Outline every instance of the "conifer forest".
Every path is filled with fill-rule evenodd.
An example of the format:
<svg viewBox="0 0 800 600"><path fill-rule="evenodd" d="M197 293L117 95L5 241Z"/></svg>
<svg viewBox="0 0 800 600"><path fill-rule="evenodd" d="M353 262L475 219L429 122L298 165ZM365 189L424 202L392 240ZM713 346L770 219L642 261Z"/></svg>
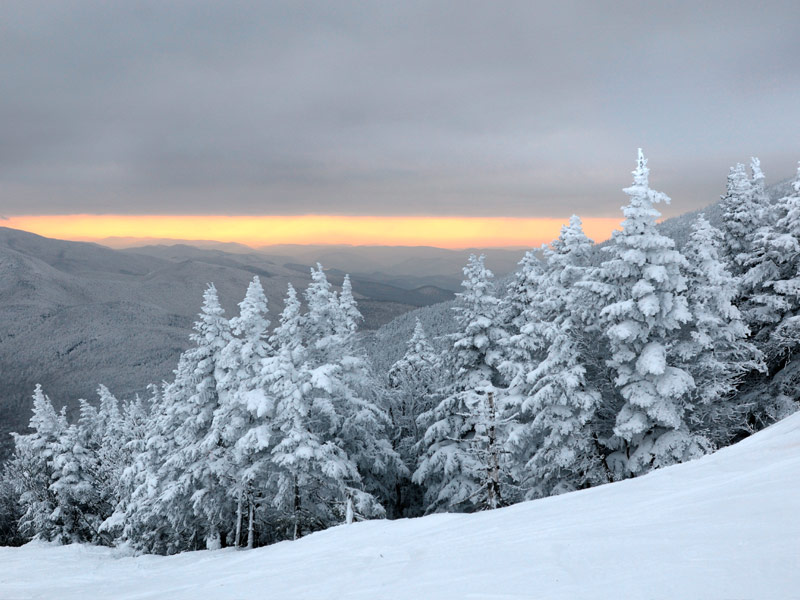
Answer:
<svg viewBox="0 0 800 600"><path fill-rule="evenodd" d="M770 197L758 159L731 167L716 219L697 213L685 240L673 240L660 225L658 206L669 202L668 195L650 188L648 162L639 150L631 185L624 190L623 223L608 242L596 244L583 233L581 220L575 215L548 246L527 252L513 276L497 281L480 256L470 256L452 313L452 331L430 331L419 318L401 357L386 368L359 328L361 316L348 278L336 291L318 264L306 289L287 288L283 307L269 306L258 276L248 286L236 314L225 314L213 283L206 288L189 347L180 357L171 381L151 384L149 397L119 398L98 382L98 399L83 400L76 419L58 411L40 386L34 390L29 432L14 435L14 453L4 465L0 482L0 543L17 544L33 539L128 546L141 553L169 554L204 548L264 546L356 520L411 517L436 512L475 512L627 479L698 457L748 436L796 410L800 396L800 172L781 197Z"/></svg>

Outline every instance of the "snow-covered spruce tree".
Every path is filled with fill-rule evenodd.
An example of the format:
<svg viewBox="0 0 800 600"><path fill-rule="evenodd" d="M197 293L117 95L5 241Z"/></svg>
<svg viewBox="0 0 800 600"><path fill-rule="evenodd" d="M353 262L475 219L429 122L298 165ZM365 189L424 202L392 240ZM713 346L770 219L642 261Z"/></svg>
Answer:
<svg viewBox="0 0 800 600"><path fill-rule="evenodd" d="M98 398L98 408L92 437L98 457L98 478L103 489L101 494L114 505L121 473L127 464L124 448L129 440L130 430L120 407L120 403L105 385L100 385L97 390Z"/></svg>
<svg viewBox="0 0 800 600"><path fill-rule="evenodd" d="M800 344L800 279L798 267L800 260L800 169L789 194L777 202L772 211L779 216L772 227L765 225L759 231L756 248L748 264L749 268L744 277L745 288L749 293L743 306L754 333L754 340L764 354L768 370L768 379L755 386L745 394L754 406L749 418L751 429L759 429L797 409L798 395L797 390L800 383L800 363L795 357Z"/></svg>
<svg viewBox="0 0 800 600"><path fill-rule="evenodd" d="M780 217L773 222L763 226L756 232L755 247L746 264L747 270L743 277L744 287L749 293L744 308L757 334L757 338L769 359L779 357L794 345L797 332L789 332L793 327L786 328L789 323L782 323L786 316L792 317L800 304L800 292L798 288L798 260L800 256L800 168L790 194L779 200L774 208L774 214Z"/></svg>
<svg viewBox="0 0 800 600"><path fill-rule="evenodd" d="M354 334L358 328L358 324L363 321L363 317L358 308L352 292L352 286L349 275L350 274L346 274L343 281L341 291L339 298L339 307L341 314L338 324L341 330L340 334Z"/></svg>
<svg viewBox="0 0 800 600"><path fill-rule="evenodd" d="M273 353L267 340L269 321L267 317L267 300L258 277L254 277L249 286L245 297L239 305L240 313L229 321L233 335L219 357L222 376L219 382L219 405L215 411L212 424L204 440L205 450L211 458L209 467L220 481L233 477L232 493L236 502L236 520L233 544L239 546L242 541L242 527L245 511L248 516L248 546L252 547L254 540L254 519L261 503L269 501L263 497L263 490L269 471L262 468L268 463L271 423L275 403L264 393L262 362Z"/></svg>
<svg viewBox="0 0 800 600"><path fill-rule="evenodd" d="M542 360L546 342L537 333L529 329L522 333L526 324L532 320L540 320L546 280L543 266L533 250L528 250L519 263L519 268L508 281L504 295L500 300L497 318L504 331L500 344L501 355L496 366L507 382L520 381Z"/></svg>
<svg viewBox="0 0 800 600"><path fill-rule="evenodd" d="M64 516L64 535L72 540L109 544L114 540L112 534L102 527L102 523L109 518L121 500L120 491L120 480L122 472L128 463L124 448L129 438L129 430L124 422L118 401L105 386L100 385L97 391L99 400L97 409L84 399L80 401L80 416L78 422L67 429L58 459L54 462L60 466L54 477L54 487L58 492L60 511Z"/></svg>
<svg viewBox="0 0 800 600"><path fill-rule="evenodd" d="M227 534L234 521L235 509L229 491L236 483L230 474L223 477L212 467L227 450L221 443L210 449L208 440L212 431L214 414L220 405L220 382L228 379L221 365L222 354L231 339L230 326L219 303L216 288L210 284L204 294L204 303L190 339L195 344L181 356L175 379L166 389L166 410L158 427L162 435L172 442L159 472L160 490L155 506L156 510L167 519L173 539L168 542L167 552L183 549L206 547L215 549L221 542L221 536Z"/></svg>
<svg viewBox="0 0 800 600"><path fill-rule="evenodd" d="M444 384L443 378L442 360L429 341L421 321L417 317L414 331L407 343L405 355L391 366L388 373L389 388L387 392L391 397L390 415L392 421L393 447L399 454L410 472L415 468L418 461L419 443L424 432L417 425L417 418L435 407L441 399L441 390ZM420 488L408 479L397 485L395 511L397 515L409 516L417 514L422 501Z"/></svg>
<svg viewBox="0 0 800 600"><path fill-rule="evenodd" d="M276 512L276 528L281 536L295 538L342 521L348 496L360 498L358 469L343 450L329 438L330 406L328 402L318 402L315 396L307 351L302 338L302 318L299 301L293 287L289 285L285 306L272 338L277 353L264 362L264 378L270 394L275 400L271 454L268 465L271 475L272 504ZM370 504L373 500L363 497L364 502Z"/></svg>
<svg viewBox="0 0 800 600"><path fill-rule="evenodd" d="M744 230L745 250L738 254L739 294L735 301L752 333L752 340L763 353L767 369L767 379L747 378L738 395L743 404L750 404L747 422L748 431L757 430L795 410L795 390L800 382L800 366L792 358L799 337L792 318L798 307L798 294L794 288L798 260L797 191L773 203L769 201L763 182L764 178L757 159L753 159L749 193L742 204L739 228Z"/></svg>
<svg viewBox="0 0 800 600"><path fill-rule="evenodd" d="M129 465L123 470L120 481L121 499L111 517L103 523L102 529L110 532L123 542L143 552L169 554L198 546L187 525L180 530L175 529L166 514L166 504L161 496L166 487L162 468L166 460L178 451L174 435L178 416L177 408L173 404L180 399L172 385L165 382L160 386L150 385L149 410L144 420L140 413L143 407L130 407L131 414L126 414L126 423L133 426L130 431L130 440L126 445L126 450L129 454ZM185 353L179 361L178 372L184 372L188 363ZM186 516L186 523L191 525L191 510Z"/></svg>
<svg viewBox="0 0 800 600"><path fill-rule="evenodd" d="M726 192L722 197L720 204L723 214L723 222L722 226L723 238L722 256L728 269L735 277L739 277L744 271L744 264L751 250L751 237L753 233L761 224L757 206L754 200L753 184L747 174L745 164L737 163L730 171L727 179Z"/></svg>
<svg viewBox="0 0 800 600"><path fill-rule="evenodd" d="M504 413L503 382L497 366L502 357L501 347L506 333L498 324L499 300L495 297L491 271L484 266L484 257L471 255L465 268L464 292L458 295L457 318L461 331L454 335L453 353L457 375L448 395L435 408L419 417L420 426L427 428L420 444L422 449L419 465L412 479L424 487L428 512L443 511L471 511L496 507L508 502L510 478L503 450L508 422Z"/></svg>
<svg viewBox="0 0 800 600"><path fill-rule="evenodd" d="M586 320L587 305L592 301L586 290L577 284L585 279L596 251L595 243L584 233L581 219L576 215L571 215L568 225L562 227L559 237L543 249L545 264L545 282L542 286L547 295L543 300L543 315L549 320L561 313L569 312L582 320Z"/></svg>
<svg viewBox="0 0 800 600"><path fill-rule="evenodd" d="M355 337L357 322L361 320L355 301L346 288L342 298L333 292L322 268L319 264L316 270L312 270L312 281L305 293L308 311L303 320L312 384L315 391L315 404L322 408L328 433L324 440L333 442L357 465L364 494L348 500L358 501L355 507L359 517L383 516L384 512L383 504L391 500L397 482L407 470L400 457L392 448L389 439L390 418L377 395L378 383L371 380L367 360Z"/></svg>
<svg viewBox="0 0 800 600"><path fill-rule="evenodd" d="M749 330L734 302L737 294L737 283L720 258L719 251L722 241L722 233L711 225L702 214L693 223L691 237L683 250L688 263L688 306L693 318L687 330L689 337L676 346L683 368L692 374L695 384L693 395L695 408L693 429L707 431L714 445L725 445L745 421L746 407L733 398L739 382L748 372L763 369L761 353L749 340Z"/></svg>
<svg viewBox="0 0 800 600"><path fill-rule="evenodd" d="M402 358L392 364L388 373L390 387L396 391L396 398L392 407L392 422L395 429L395 435L398 440L398 450L405 458L411 458L414 453L413 447L419 440L422 434L416 422L417 416L434 408L434 402L441 389L440 372L442 360L431 344L420 320L417 317L414 330L406 345L406 351ZM413 460L409 465L415 465L417 460Z"/></svg>
<svg viewBox="0 0 800 600"><path fill-rule="evenodd" d="M21 517L21 506L18 493L16 489L17 483L22 481L27 477L23 465L31 461L15 452L4 464L0 473L0 546L19 546L27 541L21 534L19 530L19 521Z"/></svg>
<svg viewBox="0 0 800 600"><path fill-rule="evenodd" d="M148 434L152 425L151 410L161 409L160 391L157 386L150 385L151 399L147 404L137 395L133 400L124 403L120 411L121 430L123 434L119 440L106 444L101 452L104 461L110 447L117 453L115 461L118 466L115 470L116 479L111 494L114 500L112 513L100 526L101 533L116 541L125 540L136 534L137 525L135 515L134 493L139 485L148 475L142 462L148 456L147 449ZM111 435L107 431L104 440ZM126 536L126 525L128 529Z"/></svg>
<svg viewBox="0 0 800 600"><path fill-rule="evenodd" d="M308 349L310 361L316 365L335 360L340 342L347 336L342 334L346 325L341 309L338 298L326 276L322 265L318 263L316 269L311 268L311 280L304 293L308 312L301 318L303 339Z"/></svg>
<svg viewBox="0 0 800 600"><path fill-rule="evenodd" d="M781 253L778 275L772 283L773 292L783 300L777 305L781 313L781 321L776 333L783 346L791 351L796 348L800 339L800 324L798 324L798 313L800 307L800 250L800 165L792 187L792 192L778 202L782 208L783 215L776 225L776 233L768 242L771 252Z"/></svg>
<svg viewBox="0 0 800 600"><path fill-rule="evenodd" d="M640 474L654 468L671 464L702 454L707 447L706 440L688 430L691 417L690 393L694 388L693 379L687 371L678 367L673 347L679 331L691 318L686 299L685 258L675 249L673 240L660 234L656 227L656 220L660 215L653 204L670 200L665 194L650 189L646 161L640 149L633 185L624 190L631 200L623 210L625 218L621 231L615 231L610 244L605 248L611 255L592 276L589 286L598 296L603 307L599 315L610 354L607 364L613 374L619 405L613 433L606 442L615 451L606 460L616 478Z"/></svg>
<svg viewBox="0 0 800 600"><path fill-rule="evenodd" d="M780 256L776 256L769 242L775 235L775 225L781 215L779 207L771 203L765 188L765 180L758 158L753 158L751 162L752 179L738 186L745 189L740 195L740 203L736 210L726 205L723 234L733 234L739 253L727 256L731 272L738 278L739 293L735 301L751 330L758 332L765 327L770 328L776 321L774 308L769 301L772 295L769 283L778 277ZM734 253L734 249L728 249L728 253Z"/></svg>
<svg viewBox="0 0 800 600"><path fill-rule="evenodd" d="M584 357L581 296L586 292L575 284L583 280L591 257L593 242L584 235L580 220L573 215L568 226L564 226L558 239L544 250L546 262L539 301L524 312L524 323L519 334L510 339L510 344L531 345L540 344L544 357L519 366L509 388L509 404L519 416L509 435L507 447L514 475L527 498L541 497L582 488L605 481L592 423L601 395L587 382Z"/></svg>
<svg viewBox="0 0 800 600"><path fill-rule="evenodd" d="M80 419L77 424L72 424L64 430L56 447L53 459L53 482L50 486L56 497L56 507L51 516L57 530L57 536L63 543L98 542L102 540L99 529L102 522L110 515L111 509L108 499L104 497L105 488L99 474L99 447L102 440L102 433L97 430L99 422L97 410L86 401L82 399Z"/></svg>
<svg viewBox="0 0 800 600"><path fill-rule="evenodd" d="M18 475L12 482L20 503L21 517L19 523L19 531L24 537L54 540L59 532L52 515L57 507L57 497L51 487L54 473L53 461L59 450L59 444L68 426L64 413L57 413L50 400L43 392L41 386L37 384L33 396L32 416L29 425L32 433L25 435L13 434L15 446L14 453L10 461L10 469Z"/></svg>
<svg viewBox="0 0 800 600"><path fill-rule="evenodd" d="M518 263L519 267L508 282L503 296L500 301L500 307L499 312L501 321L505 329L511 334L517 333L526 320L530 315L532 310L537 310L541 301L542 287L544 272L543 266L533 250L528 250Z"/></svg>

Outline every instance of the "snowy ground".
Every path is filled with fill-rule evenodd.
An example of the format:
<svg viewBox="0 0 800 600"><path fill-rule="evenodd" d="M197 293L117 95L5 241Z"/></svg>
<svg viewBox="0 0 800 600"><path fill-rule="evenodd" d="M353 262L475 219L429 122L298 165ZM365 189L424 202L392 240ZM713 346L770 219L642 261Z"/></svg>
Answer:
<svg viewBox="0 0 800 600"><path fill-rule="evenodd" d="M303 539L252 551L193 552L171 557L122 557L112 550L83 546L61 547L35 543L18 549L0 548L0 599L42 598L63 600L93 598L136 599L152 598L187 599L248 598L291 599L441 599L592 598L747 599L800 598L800 413L741 443L695 462L663 470L638 479L477 515L438 515L414 520L368 522L335 528Z"/></svg>

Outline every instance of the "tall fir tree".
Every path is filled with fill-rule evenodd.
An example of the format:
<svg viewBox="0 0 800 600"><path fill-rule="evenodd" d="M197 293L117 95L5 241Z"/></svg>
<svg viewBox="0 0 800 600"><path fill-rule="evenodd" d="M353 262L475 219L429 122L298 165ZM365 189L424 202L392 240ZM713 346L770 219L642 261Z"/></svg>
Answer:
<svg viewBox="0 0 800 600"><path fill-rule="evenodd" d="M133 400L123 404L120 411L120 430L125 433L120 439L104 444L104 448L112 448L116 455L115 462L119 465L114 471L115 478L112 494L114 501L111 514L100 526L100 531L116 541L123 540L130 541L139 535L137 517L142 515L136 513L136 501L135 494L139 485L147 476L143 462L147 454L147 445L153 412L160 408L160 390L156 385L147 386L153 395L147 403L137 395ZM104 457L110 450L103 450ZM113 434L106 432L106 438Z"/></svg>
<svg viewBox="0 0 800 600"><path fill-rule="evenodd" d="M532 307L536 308L541 300L542 286L544 274L543 265L533 250L528 250L518 263L519 267L510 278L506 286L505 292L500 300L500 318L506 330L512 334L517 333L525 321L525 313L530 313Z"/></svg>
<svg viewBox="0 0 800 600"><path fill-rule="evenodd" d="M750 243L752 232L759 227L758 208L754 201L753 184L747 173L745 165L738 162L731 170L727 178L726 192L722 197L720 204L723 214L723 249L722 256L729 271L737 278L744 273L744 264L747 260L751 250Z"/></svg>
<svg viewBox="0 0 800 600"><path fill-rule="evenodd" d="M419 445L423 432L416 421L420 415L433 409L441 399L441 390L444 384L442 359L431 344L419 318L417 317L414 330L406 345L406 351L402 358L391 365L388 374L388 393L392 398L390 412L393 434L393 446L410 472L415 469L419 458ZM420 487L407 478L398 483L395 494L395 515L416 516L422 503Z"/></svg>
<svg viewBox="0 0 800 600"><path fill-rule="evenodd" d="M591 259L593 243L583 232L580 219L573 216L555 241L544 250L546 262L538 303L524 312L525 322L519 334L511 338L511 344L524 344L528 340L540 340L543 358L521 364L509 388L510 403L518 416L508 440L508 450L515 477L527 498L541 497L585 487L604 480L593 422L601 394L587 382L582 332L583 296L586 292L576 285L583 280Z"/></svg>
<svg viewBox="0 0 800 600"><path fill-rule="evenodd" d="M764 226L758 232L758 253L751 254L745 278L747 285L753 292L746 307L748 314L758 328L758 339L769 359L780 364L780 358L793 350L800 335L794 326L794 318L800 304L800 281L797 264L800 259L800 167L797 176L792 184L790 193L778 201L775 210L779 217L772 226Z"/></svg>
<svg viewBox="0 0 800 600"><path fill-rule="evenodd" d="M253 542L253 524L250 515L255 513L257 504L268 502L255 481L258 469L254 468L261 456L269 451L271 423L274 411L274 401L265 391L262 369L263 362L273 353L267 338L269 325L267 299L258 277L254 277L248 287L245 297L239 305L239 315L230 320L232 337L220 354L220 366L223 376L218 383L219 405L215 410L212 424L206 434L205 445L209 456L215 457L209 466L220 480L233 476L232 494L237 502L236 523L233 543L237 546L242 543L242 526L245 510L248 515L249 543Z"/></svg>
<svg viewBox="0 0 800 600"><path fill-rule="evenodd" d="M222 354L231 339L230 325L219 302L216 288L210 284L204 294L203 306L190 338L194 345L181 356L175 379L166 389L166 409L161 426L163 435L174 440L174 449L166 456L159 475L163 486L156 506L167 519L174 535L188 537L190 547L218 547L222 536L234 522L232 503L227 490L236 483L228 476L223 479L213 466L226 450L216 437L212 428L214 415L220 404L220 383L227 378L221 363Z"/></svg>
<svg viewBox="0 0 800 600"><path fill-rule="evenodd" d="M24 476L14 482L21 506L19 528L23 535L49 540L55 539L60 532L53 515L58 505L58 499L52 487L55 473L54 461L59 451L59 445L68 427L64 411L60 414L56 412L49 398L44 393L41 386L37 384L33 396L32 414L29 425L32 433L26 435L14 434L15 451L13 461L17 471Z"/></svg>
<svg viewBox="0 0 800 600"><path fill-rule="evenodd" d="M339 308L341 312L341 316L339 328L341 334L355 334L359 324L364 318L358 309L352 290L352 286L349 273L344 278L339 299Z"/></svg>
<svg viewBox="0 0 800 600"><path fill-rule="evenodd" d="M542 304L546 287L546 278L543 265L533 250L528 250L518 264L519 268L511 277L506 286L505 293L500 301L497 317L505 332L500 341L501 356L498 360L497 368L508 382L521 381L542 360L546 342L537 332L526 326L532 320L539 320L543 309Z"/></svg>
<svg viewBox="0 0 800 600"><path fill-rule="evenodd" d="M690 396L695 384L690 374L678 366L673 347L678 332L691 318L686 299L685 258L675 249L673 240L659 233L655 222L660 215L653 204L670 201L665 194L650 189L647 162L640 149L633 184L624 190L631 200L623 209L624 219L621 231L615 231L607 250L611 255L592 278L590 289L597 293L603 307L598 315L608 344L609 358L607 362L620 398L613 434L606 442L615 451L607 458L610 468L617 478L641 474L653 468L667 465L700 455L705 450L704 439L689 431Z"/></svg>
<svg viewBox="0 0 800 600"><path fill-rule="evenodd" d="M509 501L506 492L511 484L503 449L508 422L504 413L503 382L498 366L503 356L501 348L507 332L498 324L500 301L495 297L491 271L485 267L483 256L471 255L464 270L465 278L456 311L460 332L454 335L453 351L456 370L456 380L448 396L432 410L420 416L420 424L427 429L421 442L424 450L412 480L424 487L428 512L455 510L470 511L497 507Z"/></svg>
<svg viewBox="0 0 800 600"><path fill-rule="evenodd" d="M761 353L749 339L749 330L734 302L737 295L737 283L721 259L722 233L711 225L702 214L693 223L691 237L683 250L688 263L688 306L693 318L691 324L687 329L688 335L677 347L685 369L691 373L695 382L693 396L696 400L695 428L708 431L712 441L717 445L726 443L735 432L737 425L744 422L745 407L734 401L732 397L739 383L747 373L764 368Z"/></svg>
<svg viewBox="0 0 800 600"><path fill-rule="evenodd" d="M98 478L99 455L93 439L97 422L97 411L83 399L81 403L81 418L77 424L72 424L63 431L53 458L53 480L51 488L56 498L56 507L51 516L57 528L57 535L62 543L95 542L100 541L100 525L108 515L108 508L102 496L103 488Z"/></svg>
<svg viewBox="0 0 800 600"><path fill-rule="evenodd" d="M305 292L307 311L303 321L313 384L318 405L325 408L328 432L326 439L334 442L358 467L361 491L354 506L360 517L382 516L385 512L382 504L391 498L397 481L406 472L406 468L398 454L392 449L389 439L390 417L374 391L379 387L371 378L367 359L358 343L356 335L357 324L362 318L350 290L348 277L341 297L333 291L320 264L312 272L312 280Z"/></svg>
<svg viewBox="0 0 800 600"><path fill-rule="evenodd" d="M751 291L744 308L755 332L754 340L764 353L768 371L768 379L749 392L748 396L755 406L749 417L752 429L758 429L797 410L799 396L796 390L800 384L800 363L795 357L800 344L800 279L797 266L800 260L800 168L790 191L771 208L778 217L772 226L766 225L759 229L758 251L752 255L748 271L745 275L746 289Z"/></svg>
<svg viewBox="0 0 800 600"><path fill-rule="evenodd" d="M271 450L271 461L275 467L273 504L290 535L294 537L343 521L349 500L364 514L373 515L382 512L374 498L361 488L361 478L356 464L336 440L332 426L340 420L330 398L320 398L308 360L308 353L302 337L303 325L299 301L294 290L290 285L279 325L272 336L277 353L265 363L265 371L270 393L276 400L274 424L275 443Z"/></svg>
<svg viewBox="0 0 800 600"><path fill-rule="evenodd" d="M307 311L302 320L303 330L303 338L310 354L310 361L317 363L323 363L335 360L339 344L348 337L345 331L346 326L338 299L327 277L321 264L317 263L316 269L311 268L311 281L305 290L304 297L306 301Z"/></svg>
<svg viewBox="0 0 800 600"><path fill-rule="evenodd" d="M409 461L409 467L416 463L414 447L422 436L416 420L419 415L432 409L442 386L441 375L442 360L430 342L421 321L417 317L412 335L406 344L406 350L402 358L392 364L388 372L389 384L396 396L392 406L392 422L394 427L400 453Z"/></svg>

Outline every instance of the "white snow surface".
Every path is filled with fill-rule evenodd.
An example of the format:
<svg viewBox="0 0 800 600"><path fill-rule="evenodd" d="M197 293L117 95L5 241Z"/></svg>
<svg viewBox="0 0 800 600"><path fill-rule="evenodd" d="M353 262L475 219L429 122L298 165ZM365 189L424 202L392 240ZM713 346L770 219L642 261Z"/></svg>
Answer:
<svg viewBox="0 0 800 600"><path fill-rule="evenodd" d="M340 526L299 540L250 551L221 550L186 553L171 557L125 555L119 550L80 545L62 546L33 542L21 548L0 548L0 599L52 598L62 600L93 598L136 599L154 598L185 599L261 598L280 599L559 599L601 598L740 599L800 598L800 412L734 446L698 460L658 471L640 478L488 512L469 515L448 514L401 521L373 521Z"/></svg>

